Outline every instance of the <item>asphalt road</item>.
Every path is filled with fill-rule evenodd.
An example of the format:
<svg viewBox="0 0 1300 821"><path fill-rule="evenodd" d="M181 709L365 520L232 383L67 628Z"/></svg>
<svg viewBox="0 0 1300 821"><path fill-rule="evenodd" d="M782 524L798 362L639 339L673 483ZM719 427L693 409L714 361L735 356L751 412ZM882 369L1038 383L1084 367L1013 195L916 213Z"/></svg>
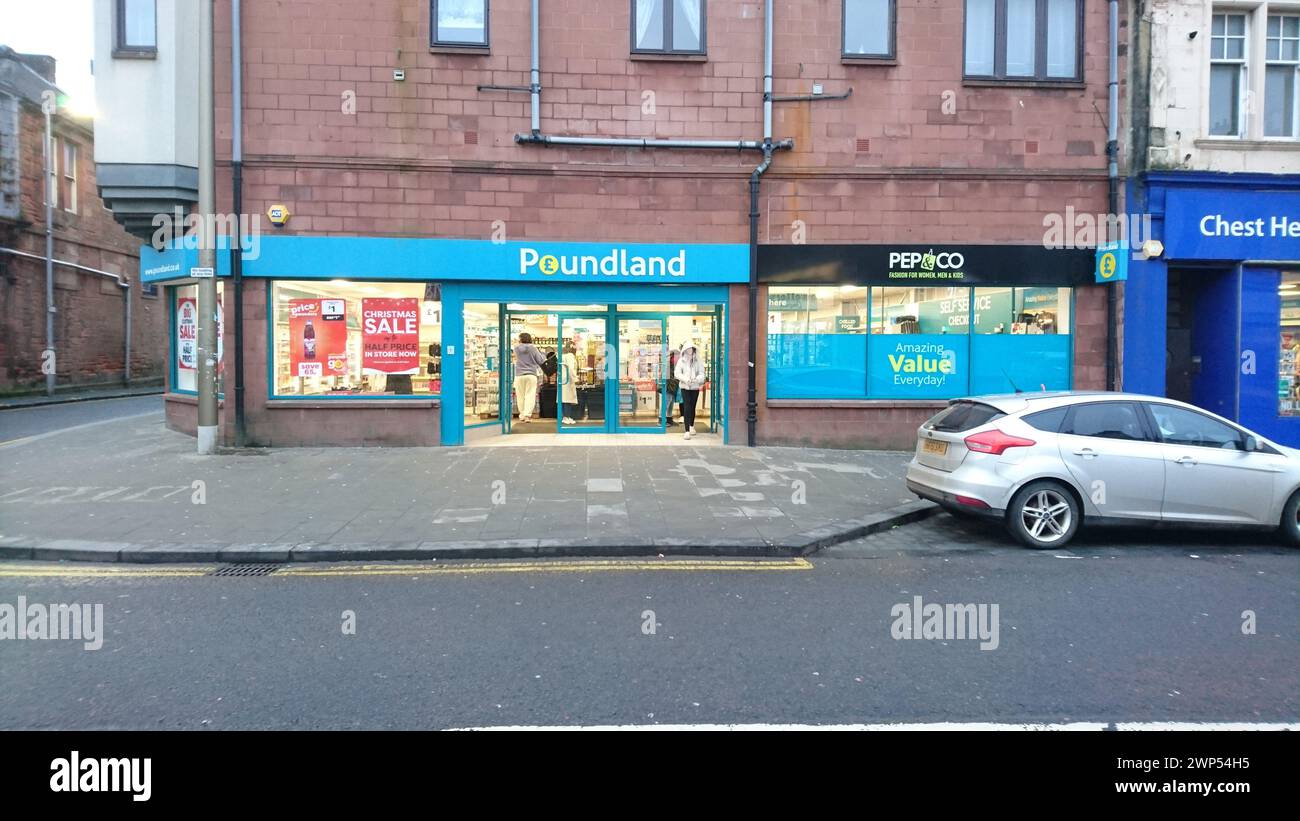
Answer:
<svg viewBox="0 0 1300 821"><path fill-rule="evenodd" d="M1068 551L1036 552L1011 547L997 529L942 517L812 556L809 567L693 564L677 569L542 564L499 573L452 563L379 571L336 566L295 569L260 578L148 575L125 577L33 576L30 565L0 564L0 603L103 603L106 628L98 651L72 641L0 640L0 728L415 728L609 724L1161 721L1295 722L1300 714L1300 553L1253 537L1123 531L1089 537ZM918 596L927 604L998 604L998 647L982 651L979 640L893 639L891 609ZM1243 611L1255 613L1255 634L1243 635ZM355 635L344 635L345 610L355 612ZM175 568L141 567L141 573L173 573ZM60 572L85 573L87 568L62 564Z"/></svg>
<svg viewBox="0 0 1300 821"><path fill-rule="evenodd" d="M84 425L155 413L162 419L163 403L160 394L116 399L93 400L0 410L0 444Z"/></svg>

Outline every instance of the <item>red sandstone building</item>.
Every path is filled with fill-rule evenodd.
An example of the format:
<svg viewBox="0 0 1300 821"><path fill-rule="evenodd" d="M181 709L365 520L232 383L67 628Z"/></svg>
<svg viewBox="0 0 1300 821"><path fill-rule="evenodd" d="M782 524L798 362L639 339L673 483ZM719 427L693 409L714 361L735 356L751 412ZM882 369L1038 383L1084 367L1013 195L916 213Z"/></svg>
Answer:
<svg viewBox="0 0 1300 821"><path fill-rule="evenodd" d="M53 366L57 388L145 382L161 379L165 362L165 304L158 286L139 287L139 242L117 224L98 196L93 158L94 139L91 120L75 117L59 106L53 114L54 226L54 357L47 356L46 212L45 159L46 130L43 106L47 93L57 106L61 97L55 84L55 61L48 56L20 54L0 45L0 392L21 393L45 387L46 367Z"/></svg>
<svg viewBox="0 0 1300 821"><path fill-rule="evenodd" d="M224 440L236 441L231 349L242 345L245 442L258 445L461 444L516 434L671 433L668 356L687 341L699 344L708 372L696 430L726 442L833 446L911 447L917 425L952 397L976 393L1106 386L1106 293L1092 282L1092 251L1045 247L1050 215L1106 213L1107 9L1091 0L791 0L769 5L755 0L394 0L241 4L239 99L232 97L231 3L216 2L218 211L233 212L233 110L241 114L242 212L259 215L283 206L289 217L244 242L242 339L224 323ZM163 65L183 80L197 52L184 13L146 4L97 1L100 61L116 60L114 84ZM143 249L142 277L164 288L171 318L168 421L179 430L194 427L192 249ZM521 426L510 346L526 331L557 363L539 379L539 419ZM99 158L125 193L131 170ZM233 317L234 283L222 277L223 316Z"/></svg>

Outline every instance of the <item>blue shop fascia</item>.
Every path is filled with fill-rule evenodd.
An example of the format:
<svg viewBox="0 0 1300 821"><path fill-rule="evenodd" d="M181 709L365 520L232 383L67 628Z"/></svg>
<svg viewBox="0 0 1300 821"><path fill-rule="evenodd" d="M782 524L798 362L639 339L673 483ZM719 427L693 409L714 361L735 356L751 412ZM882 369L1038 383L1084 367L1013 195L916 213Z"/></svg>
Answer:
<svg viewBox="0 0 1300 821"><path fill-rule="evenodd" d="M1124 290L1122 368L1124 390L1188 401L1251 428L1276 441L1300 447L1300 175L1239 174L1170 171L1150 173L1129 183L1130 214L1150 215L1151 238L1164 245L1159 256L1132 255Z"/></svg>

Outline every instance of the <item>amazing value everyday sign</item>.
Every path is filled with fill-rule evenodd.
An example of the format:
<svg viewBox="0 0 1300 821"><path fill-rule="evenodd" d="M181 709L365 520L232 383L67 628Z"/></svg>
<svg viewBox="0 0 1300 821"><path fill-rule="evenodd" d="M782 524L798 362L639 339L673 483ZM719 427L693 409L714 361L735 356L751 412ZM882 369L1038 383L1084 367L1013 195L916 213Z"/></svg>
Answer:
<svg viewBox="0 0 1300 821"><path fill-rule="evenodd" d="M868 347L868 368L869 395L879 397L902 397L914 399L930 399L949 398L964 394L967 389L967 365L968 339L967 335L951 336L936 334L884 334L871 337Z"/></svg>
<svg viewBox="0 0 1300 821"><path fill-rule="evenodd" d="M1172 259L1245 260L1288 261L1300 260L1300 192L1230 192L1199 190L1170 190L1167 195L1164 231L1165 255Z"/></svg>

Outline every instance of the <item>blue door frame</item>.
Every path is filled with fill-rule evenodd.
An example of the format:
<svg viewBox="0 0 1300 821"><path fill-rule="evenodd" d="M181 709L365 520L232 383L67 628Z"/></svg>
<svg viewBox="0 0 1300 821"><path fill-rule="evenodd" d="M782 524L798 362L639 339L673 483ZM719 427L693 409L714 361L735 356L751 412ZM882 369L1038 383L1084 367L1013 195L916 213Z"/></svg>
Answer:
<svg viewBox="0 0 1300 821"><path fill-rule="evenodd" d="M443 313L443 368L442 405L440 409L440 437L443 445L463 445L466 426L464 414L464 307L466 303L497 303L499 307L501 353L502 357L500 401L502 431L509 431L511 385L506 381L512 369L510 332L506 306L513 302L543 308L547 305L604 304L608 309L596 312L567 312L564 316L607 316L607 336L613 332L612 354L618 356L617 319L620 315L648 319L678 315L709 315L713 317L714 354L711 410L715 424L726 442L728 397L725 387L726 364L729 360L729 338L724 329L725 314L723 308L728 302L728 285L676 285L532 283L445 282L441 286ZM617 306L621 304L689 304L709 306L704 311L619 313ZM611 431L608 408L617 409L617 381L606 378L607 430ZM593 432L589 427L578 432ZM642 431L660 432L653 428Z"/></svg>

